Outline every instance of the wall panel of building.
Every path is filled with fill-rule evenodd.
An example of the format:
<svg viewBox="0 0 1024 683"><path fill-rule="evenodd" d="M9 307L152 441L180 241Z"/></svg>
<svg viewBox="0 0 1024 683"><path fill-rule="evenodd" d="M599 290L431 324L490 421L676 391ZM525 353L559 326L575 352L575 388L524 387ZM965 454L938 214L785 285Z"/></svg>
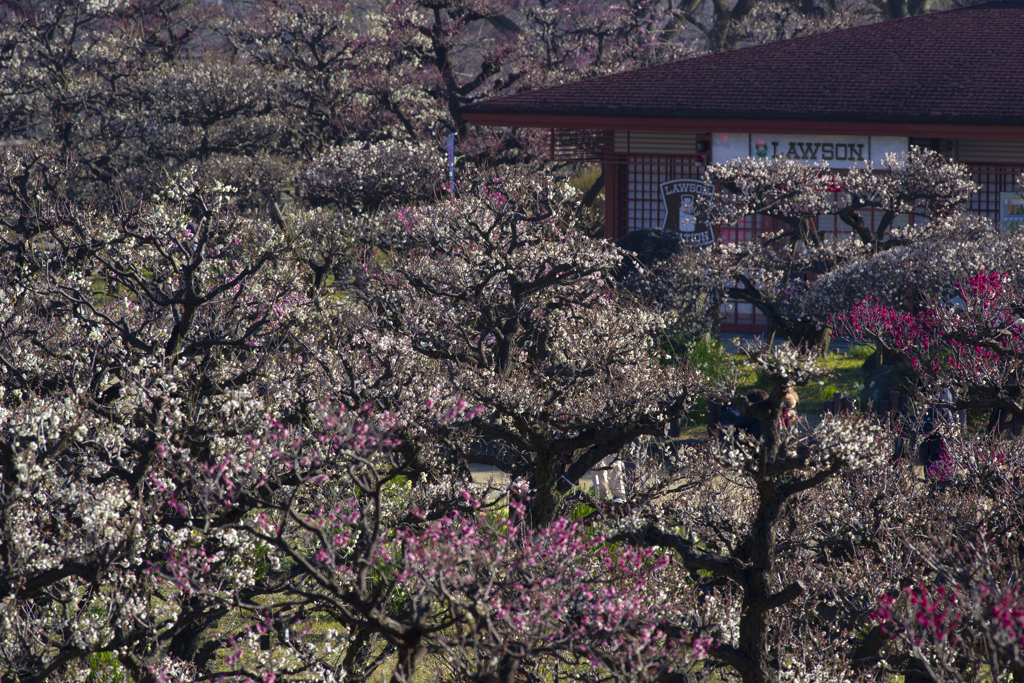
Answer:
<svg viewBox="0 0 1024 683"><path fill-rule="evenodd" d="M614 178L614 217L612 222L615 238L631 230L662 227L666 216L659 185L670 180L700 178L704 168L695 151L697 141L705 137L700 134L626 131L610 131L605 134L605 164L614 164L615 170L609 177ZM982 187L969 203L968 208L997 222L1001 219L1001 193L1017 190L1016 180L1024 175L1024 140L963 140L927 138L909 138L909 144L934 150L969 166L972 177ZM723 306L723 329L734 331L763 331L766 322L762 314L750 304L738 301L727 301ZM762 217L751 217L735 225L721 227L718 231L720 241L733 243L755 239L761 234L779 229L775 221ZM818 219L818 229L831 241L851 238L851 228L836 216L823 216ZM866 210L864 214L871 226L877 227L885 212ZM894 227L907 224L906 216L899 216Z"/></svg>
<svg viewBox="0 0 1024 683"><path fill-rule="evenodd" d="M955 142L955 157L957 161L969 164L976 163L1014 165L1020 165L1024 160L1024 140L974 140L962 139Z"/></svg>
<svg viewBox="0 0 1024 683"><path fill-rule="evenodd" d="M1024 140L957 140L954 147L954 159L970 166L972 179L981 185L981 189L969 204L969 210L983 215L996 222L1001 221L1000 193L1017 190L1016 181L1024 172Z"/></svg>
<svg viewBox="0 0 1024 683"><path fill-rule="evenodd" d="M698 134L690 132L677 133L668 133L644 131L615 131L614 142L614 150L616 154L645 154L694 157L695 153L695 146Z"/></svg>

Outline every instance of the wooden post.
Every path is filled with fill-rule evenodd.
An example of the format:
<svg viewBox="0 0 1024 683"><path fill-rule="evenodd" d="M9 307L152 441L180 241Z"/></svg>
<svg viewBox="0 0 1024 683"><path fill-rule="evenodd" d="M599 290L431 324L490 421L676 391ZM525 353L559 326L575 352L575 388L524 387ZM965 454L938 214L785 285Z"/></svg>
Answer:
<svg viewBox="0 0 1024 683"><path fill-rule="evenodd" d="M613 240L623 236L618 232L625 227L618 225L618 192L620 180L620 168L618 164L615 149L615 131L605 131L604 138L604 163L605 185L605 216L604 237L608 240Z"/></svg>
<svg viewBox="0 0 1024 683"><path fill-rule="evenodd" d="M717 430L716 427L719 423L722 407L722 405L713 401L709 401L707 408L707 432L709 436L713 436Z"/></svg>

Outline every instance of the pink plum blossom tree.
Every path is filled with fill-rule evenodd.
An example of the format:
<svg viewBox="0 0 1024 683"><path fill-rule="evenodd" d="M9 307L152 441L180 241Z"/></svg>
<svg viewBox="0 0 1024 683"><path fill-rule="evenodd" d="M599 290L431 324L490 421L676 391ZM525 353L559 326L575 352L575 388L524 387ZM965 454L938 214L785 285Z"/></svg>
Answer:
<svg viewBox="0 0 1024 683"><path fill-rule="evenodd" d="M952 407L960 409L986 409L1000 411L1000 422L996 426L1000 431L1024 422L1019 387L1021 373L1020 348L1024 325L1019 281L1011 272L981 272L972 276L956 288L957 298L930 298L923 301L930 306L911 312L887 305L876 299L868 297L838 322L850 334L874 341L888 352L908 359L921 384L922 394L928 397L943 388L954 391L956 399Z"/></svg>

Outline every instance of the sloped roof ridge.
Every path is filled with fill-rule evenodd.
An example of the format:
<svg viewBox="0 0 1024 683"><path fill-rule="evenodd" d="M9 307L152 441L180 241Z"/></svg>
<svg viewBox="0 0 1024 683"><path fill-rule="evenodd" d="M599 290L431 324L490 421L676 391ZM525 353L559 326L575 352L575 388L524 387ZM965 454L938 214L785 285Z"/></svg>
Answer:
<svg viewBox="0 0 1024 683"><path fill-rule="evenodd" d="M655 118L892 121L1024 126L1024 83L1017 71L1024 58L1024 0L1005 0L917 16L863 25L724 52L701 55L682 60L481 101L464 107L465 113L538 114Z"/></svg>
<svg viewBox="0 0 1024 683"><path fill-rule="evenodd" d="M721 59L741 53L746 56L758 51L765 52L776 52L800 44L809 44L823 40L831 42L846 36L851 33L866 32L874 32L883 27L890 30L896 25L905 22L915 22L923 19L939 17L954 13L984 9L1024 8L1024 0L992 0L988 2L919 15L862 24L804 36L799 36L763 44L745 46L722 52L704 52L682 59L641 67L627 71L584 78L566 83L556 84L514 94L484 99L479 101L497 103L510 98L516 98L525 93L541 93L592 82L628 76L633 77L652 72L672 70L690 65L699 60ZM477 102L468 106L473 107Z"/></svg>

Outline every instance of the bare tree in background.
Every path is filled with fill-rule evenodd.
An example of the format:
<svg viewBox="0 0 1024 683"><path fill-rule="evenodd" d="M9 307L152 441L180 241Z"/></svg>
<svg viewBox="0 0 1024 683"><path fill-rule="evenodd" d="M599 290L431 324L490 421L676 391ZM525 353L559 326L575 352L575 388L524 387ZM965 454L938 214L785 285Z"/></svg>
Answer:
<svg viewBox="0 0 1024 683"><path fill-rule="evenodd" d="M693 43L696 48L715 52L792 38L880 21L910 17L946 9L977 4L976 0L738 0L731 3L727 0L666 0L668 7L682 17L683 21L674 27L673 38Z"/></svg>

